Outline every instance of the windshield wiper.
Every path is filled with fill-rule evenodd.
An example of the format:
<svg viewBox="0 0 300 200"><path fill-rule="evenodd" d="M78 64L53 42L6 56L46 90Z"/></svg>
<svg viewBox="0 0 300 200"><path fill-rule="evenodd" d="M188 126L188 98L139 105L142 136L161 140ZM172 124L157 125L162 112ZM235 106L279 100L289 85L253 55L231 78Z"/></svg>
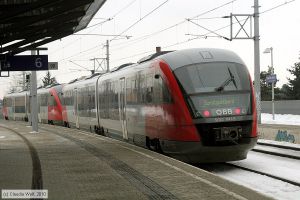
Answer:
<svg viewBox="0 0 300 200"><path fill-rule="evenodd" d="M228 70L230 77L223 82L220 86L215 88L216 89L214 90L219 92L224 90L225 86L227 86L230 82L234 82L233 83L237 90L237 85L234 77L232 73L229 68L230 67L226 67L228 68Z"/></svg>

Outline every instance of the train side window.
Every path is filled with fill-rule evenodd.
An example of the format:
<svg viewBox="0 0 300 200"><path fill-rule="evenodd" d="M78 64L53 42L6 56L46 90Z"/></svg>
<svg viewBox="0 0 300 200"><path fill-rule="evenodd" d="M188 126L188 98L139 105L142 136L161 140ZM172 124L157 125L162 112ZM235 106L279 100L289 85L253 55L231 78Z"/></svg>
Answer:
<svg viewBox="0 0 300 200"><path fill-rule="evenodd" d="M94 118L96 117L95 102L95 87L93 86L89 88L89 98L90 112L90 116Z"/></svg>
<svg viewBox="0 0 300 200"><path fill-rule="evenodd" d="M119 82L117 81L115 81L114 96L115 100L116 104L115 102L115 107L113 108L117 109L118 113L119 111L118 96L118 88Z"/></svg>
<svg viewBox="0 0 300 200"><path fill-rule="evenodd" d="M162 99L164 103L170 103L172 102L172 98L169 90L164 80L160 79L162 80Z"/></svg>
<svg viewBox="0 0 300 200"><path fill-rule="evenodd" d="M109 118L112 119L114 118L114 116L112 112L113 112L114 102L113 94L114 82L108 82L108 110L109 108L108 112Z"/></svg>
<svg viewBox="0 0 300 200"><path fill-rule="evenodd" d="M149 74L148 76L147 74L146 81L146 103L152 103L153 99L153 74Z"/></svg>
<svg viewBox="0 0 300 200"><path fill-rule="evenodd" d="M139 74L138 94L138 102L140 103L144 103L146 102L145 97L145 95L146 91L145 93L146 88L145 79L145 75L141 74Z"/></svg>
<svg viewBox="0 0 300 200"><path fill-rule="evenodd" d="M86 117L90 117L90 113L91 107L90 100L89 87L87 86L82 90L84 90L83 95L84 93L84 99L83 103L84 101L84 107L83 105L84 109L84 114Z"/></svg>
<svg viewBox="0 0 300 200"><path fill-rule="evenodd" d="M118 96L118 89L117 91L118 85L118 81L115 81L111 83L110 99L111 103L110 110L110 118L116 120L120 119L119 118L119 113Z"/></svg>
<svg viewBox="0 0 300 200"><path fill-rule="evenodd" d="M131 81L132 95L132 103L135 104L137 103L137 81L136 77L133 77Z"/></svg>
<svg viewBox="0 0 300 200"><path fill-rule="evenodd" d="M49 106L56 106L56 102L53 95L52 94L48 94L48 98ZM46 96L45 98L47 98Z"/></svg>
<svg viewBox="0 0 300 200"><path fill-rule="evenodd" d="M154 79L155 82L154 87L154 91L155 103L171 103L172 101L171 95L169 90L164 79L160 76L158 77L160 78Z"/></svg>
<svg viewBox="0 0 300 200"><path fill-rule="evenodd" d="M129 78L127 78L126 81L126 102L127 104L131 104L131 98L130 100L131 96L131 82Z"/></svg>
<svg viewBox="0 0 300 200"><path fill-rule="evenodd" d="M126 103L130 105L136 104L138 101L137 85L137 81L135 77L130 78L126 79Z"/></svg>
<svg viewBox="0 0 300 200"><path fill-rule="evenodd" d="M162 79L160 78L156 79L154 79L154 95L155 103L162 103L162 95L163 97L162 90Z"/></svg>
<svg viewBox="0 0 300 200"><path fill-rule="evenodd" d="M25 104L24 97L16 97L15 100L15 113L25 113Z"/></svg>
<svg viewBox="0 0 300 200"><path fill-rule="evenodd" d="M104 102L104 108L103 106L104 113L104 117L102 117L108 119L109 117L109 96L108 92L109 94L109 88L108 90L109 84L108 80L105 84L104 93L104 99L105 97Z"/></svg>

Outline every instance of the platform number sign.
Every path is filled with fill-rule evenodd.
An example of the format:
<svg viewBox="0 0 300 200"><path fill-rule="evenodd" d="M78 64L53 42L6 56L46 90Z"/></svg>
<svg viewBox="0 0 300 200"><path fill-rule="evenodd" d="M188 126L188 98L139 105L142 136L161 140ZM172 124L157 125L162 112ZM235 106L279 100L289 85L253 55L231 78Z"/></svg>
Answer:
<svg viewBox="0 0 300 200"><path fill-rule="evenodd" d="M36 68L42 68L43 64L42 62L42 58L39 57L35 59L35 64Z"/></svg>
<svg viewBox="0 0 300 200"><path fill-rule="evenodd" d="M46 55L22 55L20 56L7 56L1 63L1 70L4 71L31 71L48 70L48 56Z"/></svg>

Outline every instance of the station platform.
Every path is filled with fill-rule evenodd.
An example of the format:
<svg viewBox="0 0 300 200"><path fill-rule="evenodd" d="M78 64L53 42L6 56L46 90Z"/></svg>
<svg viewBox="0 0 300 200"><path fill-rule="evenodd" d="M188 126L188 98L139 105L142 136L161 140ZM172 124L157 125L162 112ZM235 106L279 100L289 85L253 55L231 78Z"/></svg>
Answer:
<svg viewBox="0 0 300 200"><path fill-rule="evenodd" d="M249 199L269 199L269 198L252 190L228 181L203 170L155 152L117 140L74 129L48 125L39 125L39 133L32 133L30 128L26 123L0 120L0 189L43 189L48 190L48 199L58 200L115 199L191 199L229 200L236 199L242 200Z"/></svg>

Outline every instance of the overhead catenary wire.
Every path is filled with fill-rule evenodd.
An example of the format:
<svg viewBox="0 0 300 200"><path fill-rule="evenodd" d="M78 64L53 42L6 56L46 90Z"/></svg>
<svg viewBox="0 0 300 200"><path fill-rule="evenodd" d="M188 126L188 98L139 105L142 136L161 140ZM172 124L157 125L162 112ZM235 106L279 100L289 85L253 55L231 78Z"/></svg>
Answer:
<svg viewBox="0 0 300 200"><path fill-rule="evenodd" d="M63 46L63 48L59 48L55 50L54 50L48 54L54 54L59 52L59 50L63 49L73 44L77 41L82 39L82 37L81 37L79 38L78 38ZM104 23L109 21L112 19L108 18L110 19L106 19L106 20L96 24L88 27L83 30L85 30L92 27L104 24ZM89 32L87 33L89 33L93 31L93 30ZM72 34L73 36L77 34Z"/></svg>
<svg viewBox="0 0 300 200"><path fill-rule="evenodd" d="M88 68L84 67L83 66L78 64L71 60L68 61L72 63L73 63L73 64L82 68L86 70L90 70Z"/></svg>
<svg viewBox="0 0 300 200"><path fill-rule="evenodd" d="M156 7L141 18L135 22L119 34L120 35L124 34L126 32L137 24L144 19L150 15L161 7L169 1L170 0L168 0L164 1L164 2L160 4ZM118 37L118 35L116 36L109 41L112 41Z"/></svg>
<svg viewBox="0 0 300 200"><path fill-rule="evenodd" d="M163 29L150 34L148 34L132 40L128 42L111 45L112 46L111 50L115 50L117 49L113 48L114 46L127 44L129 43L136 42L136 43L144 40L145 39L163 32L173 28L186 22L186 20L182 20L184 21L180 21L180 22L170 26ZM203 12L197 15L190 18L191 19L193 19L204 15L209 13L226 6L238 0L232 0L228 2L227 2L209 10ZM61 61L66 60L79 55L86 52L90 52L92 50L102 46L103 44L101 45L97 45L83 51L76 54L60 60ZM157 7L151 11L142 18L144 18L152 13L168 1L165 1ZM121 33L118 35L122 35L124 32L129 30L131 27L142 20L140 19L132 25L126 29ZM128 8L131 4L137 0L130 2L128 5L123 8L124 9ZM116 13L120 14L121 12L119 11ZM115 39L117 37L116 35Z"/></svg>
<svg viewBox="0 0 300 200"><path fill-rule="evenodd" d="M114 14L111 18L114 18L125 10L129 7L138 0L134 0L132 1L125 6Z"/></svg>
<svg viewBox="0 0 300 200"><path fill-rule="evenodd" d="M268 9L261 12L260 13L260 14L264 14L265 13L273 10L288 4L293 2L296 0L289 0L291 1L286 1L283 3Z"/></svg>
<svg viewBox="0 0 300 200"><path fill-rule="evenodd" d="M230 25L227 25L214 30L213 31L205 28L200 25L198 25L205 29L209 31L210 32L204 33L206 34L199 35L193 38L179 42L174 43L169 45L164 46L163 48L167 48L179 45L179 44L183 44L200 38L206 38L209 34L213 33L215 34L221 38L228 40L230 39L226 37L225 38L217 33L216 32L224 29L230 27ZM290 1L286 1L286 2L273 7L266 10L260 13L261 14L263 14L267 12L271 11L280 7L286 5L295 1L296 0L292 0ZM145 55L143 54L154 52L152 51L147 51L137 54L135 54L131 56L124 57L113 61L114 62L130 58L132 58L139 55ZM246 20L246 19L242 20L240 21L242 22ZM229 1L228 3L222 5L228 5ZM232 24L236 24L239 22L236 22ZM174 27L178 24L174 25L171 26ZM199 14L198 18L200 16ZM211 9L214 10L216 9ZM189 18L192 19L194 18ZM170 27L166 28L167 29ZM149 35L151 35L150 33Z"/></svg>
<svg viewBox="0 0 300 200"><path fill-rule="evenodd" d="M138 20L123 31L119 34L117 34L114 38L113 37L110 41L114 40L130 29L138 23L150 15L161 7L170 0L167 0L165 1L164 2L160 4L152 10L145 15L140 19ZM104 44L100 45L97 45L93 47L76 54L69 57L65 58L61 60L60 61L68 59L74 57L74 56L82 54L84 52L86 52L96 48L100 46L103 46Z"/></svg>
<svg viewBox="0 0 300 200"><path fill-rule="evenodd" d="M141 41L145 39L158 34L166 31L182 24L186 22L186 20L183 20L177 23L160 30L153 33L142 36L138 38L133 39L130 41L117 44L112 45L112 46L116 46L121 45L126 43L126 44L139 40ZM195 16L188 18L190 19L194 19L207 14L211 12L215 11L221 8L233 3L234 2L238 0L232 0L228 2L227 2L216 7L203 12ZM113 50L113 47L112 48Z"/></svg>
<svg viewBox="0 0 300 200"><path fill-rule="evenodd" d="M186 22L186 20L184 20L180 22L170 26L163 29L150 34L145 35L138 38L133 39L128 42L116 44L112 45L112 47L111 49L114 50L120 49L118 48L113 48L115 46L122 45L126 45L127 47L129 43L136 42L136 43L144 40L145 39L158 34L162 32L166 31L177 26ZM190 18L190 19L194 19L211 12L221 8L230 4L238 0L233 0L216 7L207 11L201 13L196 16ZM282 6L295 1L296 0L292 0L279 5L261 12L261 14L271 11ZM94 49L102 45L98 45L93 47L76 54L69 57L65 59L62 60L64 60L68 59L86 52L89 52ZM199 38L204 37L210 34L211 32L204 34L191 39L186 40L182 43L185 43ZM212 31L215 32L230 27L230 25L227 25L215 30ZM175 43L167 46L174 46L179 44L183 42L178 42L180 43ZM120 60L126 59L124 58L120 58L122 59L117 59ZM148 53L153 51L146 51ZM126 57L126 58L130 58L130 56ZM141 54L138 55L142 55L142 52Z"/></svg>
<svg viewBox="0 0 300 200"><path fill-rule="evenodd" d="M95 18L98 19L104 19L104 21L97 23L93 25L89 26L82 30L86 30L93 27L98 27L96 26L102 25L107 22L110 21L120 14L129 7L135 2L138 0L133 0L124 7L118 11L112 16L109 18ZM63 48L65 48L73 44L77 41L81 39L81 37L71 42L66 45L65 44ZM52 54L57 53L59 49L62 49L60 48L52 52L49 52ZM87 33L93 32L91 31L96 30L94 29Z"/></svg>
<svg viewBox="0 0 300 200"><path fill-rule="evenodd" d="M217 33L216 32L209 29L201 25L194 22L189 19L186 19L193 24L198 26L210 32L211 33L212 33L220 37L221 38L228 40L230 40L230 39Z"/></svg>

